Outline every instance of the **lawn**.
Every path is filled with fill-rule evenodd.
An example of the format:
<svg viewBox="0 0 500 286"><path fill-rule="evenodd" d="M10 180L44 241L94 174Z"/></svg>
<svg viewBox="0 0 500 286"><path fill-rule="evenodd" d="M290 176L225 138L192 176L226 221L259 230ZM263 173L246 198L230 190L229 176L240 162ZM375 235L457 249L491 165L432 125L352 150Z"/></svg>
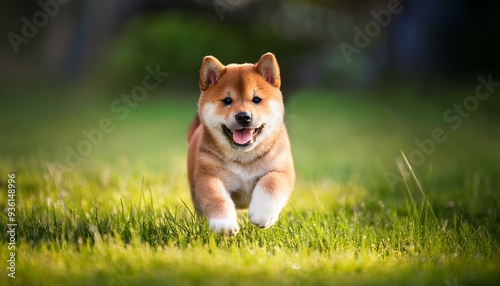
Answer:
<svg viewBox="0 0 500 286"><path fill-rule="evenodd" d="M241 232L233 239L212 234L203 220L193 216L185 169L186 146L185 133L196 108L196 96L158 88L122 119L109 106L121 93L103 98L86 89L47 91L38 97L6 99L0 127L0 186L2 190L0 224L1 285L361 285L498 285L500 281L500 151L500 126L488 107L495 103L485 101L456 127L442 118L445 111L475 92L473 84L467 88L434 91L436 95L446 93L454 95L433 100L430 94L422 100L410 91L386 90L399 96L377 96L369 92L310 90L296 92L287 99L286 119L290 134L297 173L296 188L276 225L263 231L250 224L244 211L239 214ZM15 198L15 250L9 250L10 235L8 202L9 174L14 174ZM105 131L92 142L84 134L100 128L102 119L107 120ZM15 252L15 278L9 277L8 260L11 252ZM87 153L77 158L68 154L79 148ZM435 141L433 133L437 127L443 131Z"/></svg>

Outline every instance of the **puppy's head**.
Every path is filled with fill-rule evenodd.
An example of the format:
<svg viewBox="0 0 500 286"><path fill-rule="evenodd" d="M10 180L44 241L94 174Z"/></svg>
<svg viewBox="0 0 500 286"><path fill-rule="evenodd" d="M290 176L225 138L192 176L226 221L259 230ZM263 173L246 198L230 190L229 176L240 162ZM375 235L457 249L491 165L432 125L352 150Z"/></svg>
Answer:
<svg viewBox="0 0 500 286"><path fill-rule="evenodd" d="M278 62L273 54L268 53L263 55L256 64L232 64L225 66L212 56L206 56L203 60L200 72L200 84L201 94L199 104L199 115L202 122L221 147L234 149L248 152L267 140L272 140L281 127L284 110L282 96L280 89L280 76Z"/></svg>

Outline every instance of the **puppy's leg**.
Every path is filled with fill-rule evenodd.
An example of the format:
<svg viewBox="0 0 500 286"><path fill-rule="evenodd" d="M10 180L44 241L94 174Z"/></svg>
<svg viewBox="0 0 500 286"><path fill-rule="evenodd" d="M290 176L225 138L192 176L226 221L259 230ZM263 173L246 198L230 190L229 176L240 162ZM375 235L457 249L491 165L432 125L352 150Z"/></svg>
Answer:
<svg viewBox="0 0 500 286"><path fill-rule="evenodd" d="M194 198L196 207L199 213L203 214L208 220L210 229L216 233L227 235L237 235L239 228L237 221L237 215L234 203L233 202L223 183L217 177L206 177L200 179L196 185L195 190L195 196Z"/></svg>
<svg viewBox="0 0 500 286"><path fill-rule="evenodd" d="M292 181L287 174L276 172L270 172L270 173L261 178L253 191L248 213L250 221L255 225L262 228L267 228L273 225L278 219L280 213L287 201L292 189Z"/></svg>

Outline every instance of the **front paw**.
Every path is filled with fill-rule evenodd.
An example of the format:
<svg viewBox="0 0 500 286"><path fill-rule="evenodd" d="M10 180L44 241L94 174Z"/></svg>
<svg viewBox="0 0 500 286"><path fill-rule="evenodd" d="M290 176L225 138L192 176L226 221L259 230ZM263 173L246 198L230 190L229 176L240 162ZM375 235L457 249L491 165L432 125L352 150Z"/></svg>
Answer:
<svg viewBox="0 0 500 286"><path fill-rule="evenodd" d="M239 231L239 226L237 222L236 218L229 218L225 217L227 218L215 219L209 219L209 226L210 228L214 233L232 236L236 235Z"/></svg>
<svg viewBox="0 0 500 286"><path fill-rule="evenodd" d="M249 216L250 222L257 226L261 228L267 228L275 224L278 219L280 213L269 209L267 210L256 210L250 211L249 209Z"/></svg>
<svg viewBox="0 0 500 286"><path fill-rule="evenodd" d="M250 204L248 213L249 219L253 224L261 228L267 228L275 224L279 217L281 210L286 203L286 199L282 199L273 197L260 190L256 190L253 195L252 200Z"/></svg>

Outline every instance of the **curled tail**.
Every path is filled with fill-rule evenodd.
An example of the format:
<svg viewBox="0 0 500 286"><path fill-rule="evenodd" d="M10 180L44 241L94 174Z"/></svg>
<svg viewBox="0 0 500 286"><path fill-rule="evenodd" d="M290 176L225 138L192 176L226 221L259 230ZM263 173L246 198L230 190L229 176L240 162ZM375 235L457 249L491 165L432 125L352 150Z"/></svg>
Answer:
<svg viewBox="0 0 500 286"><path fill-rule="evenodd" d="M187 135L187 141L189 142L191 139L194 133L198 127L199 125L200 127L201 122L198 114L196 114L196 115L189 127Z"/></svg>

